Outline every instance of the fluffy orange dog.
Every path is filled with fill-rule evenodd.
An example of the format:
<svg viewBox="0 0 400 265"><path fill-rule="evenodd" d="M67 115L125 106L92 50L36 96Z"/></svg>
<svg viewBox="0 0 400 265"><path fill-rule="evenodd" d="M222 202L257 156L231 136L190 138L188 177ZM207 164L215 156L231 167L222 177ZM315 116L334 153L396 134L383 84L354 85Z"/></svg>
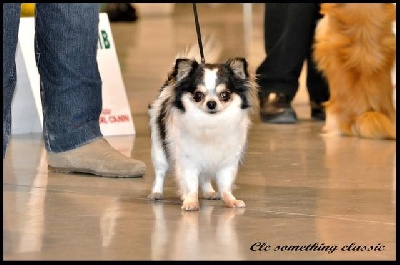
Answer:
<svg viewBox="0 0 400 265"><path fill-rule="evenodd" d="M394 64L396 49L396 41L392 28L397 15L395 5L388 3L323 3L321 7L321 12L324 16L319 22L316 29L313 55L318 67L326 76L330 90L330 98L326 105L326 122L322 133L362 137L376 139L396 139L396 128L395 124L396 114L393 95L393 86L391 78L391 70Z"/></svg>

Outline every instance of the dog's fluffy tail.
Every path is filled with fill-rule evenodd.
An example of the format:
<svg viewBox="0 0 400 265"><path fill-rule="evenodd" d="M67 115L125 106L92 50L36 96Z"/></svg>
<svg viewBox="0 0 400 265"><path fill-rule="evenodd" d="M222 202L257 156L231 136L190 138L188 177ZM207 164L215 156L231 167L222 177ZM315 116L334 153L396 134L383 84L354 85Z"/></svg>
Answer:
<svg viewBox="0 0 400 265"><path fill-rule="evenodd" d="M210 37L204 38L202 39L203 53L205 58L205 62L208 63L216 63L221 55L222 49L221 43L212 35L208 36ZM185 51L178 54L175 59L182 58L193 59L197 61L197 62L201 62L200 48L199 47L198 43L195 44L190 47L188 47Z"/></svg>
<svg viewBox="0 0 400 265"><path fill-rule="evenodd" d="M396 129L395 122L391 121L388 117L381 113L372 111L364 113L357 118L354 126L353 131L355 134L365 138L378 139L385 139L396 140Z"/></svg>

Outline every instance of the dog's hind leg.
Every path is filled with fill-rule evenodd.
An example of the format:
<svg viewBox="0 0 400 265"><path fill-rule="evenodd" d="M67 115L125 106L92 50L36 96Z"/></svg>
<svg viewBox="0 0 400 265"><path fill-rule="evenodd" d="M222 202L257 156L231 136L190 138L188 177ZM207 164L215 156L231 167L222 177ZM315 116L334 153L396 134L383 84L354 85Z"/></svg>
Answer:
<svg viewBox="0 0 400 265"><path fill-rule="evenodd" d="M203 198L207 200L219 200L220 198L219 193L215 191L215 190L212 185L211 181L211 177L207 176L203 176L200 178L201 182L200 184L202 189Z"/></svg>
<svg viewBox="0 0 400 265"><path fill-rule="evenodd" d="M155 170L155 179L153 183L153 186L151 194L147 197L151 200L160 200L164 199L163 190L164 182L166 174L166 170Z"/></svg>
<svg viewBox="0 0 400 265"><path fill-rule="evenodd" d="M168 161L162 147L154 143L152 147L152 160L154 168L155 178L153 185L151 194L147 197L151 200L161 200L164 198L163 191L164 182L169 165Z"/></svg>

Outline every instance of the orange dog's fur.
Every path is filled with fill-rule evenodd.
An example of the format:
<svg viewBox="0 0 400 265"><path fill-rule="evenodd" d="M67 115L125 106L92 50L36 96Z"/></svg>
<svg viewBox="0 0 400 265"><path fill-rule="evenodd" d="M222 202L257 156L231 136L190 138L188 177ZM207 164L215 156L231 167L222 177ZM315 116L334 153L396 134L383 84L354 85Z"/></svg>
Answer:
<svg viewBox="0 0 400 265"><path fill-rule="evenodd" d="M321 12L324 16L319 22L316 29L313 55L318 67L323 73L327 79L330 91L330 98L326 105L326 122L322 132L326 134L335 134L375 139L396 139L396 118L391 70L394 65L396 49L396 41L393 31L393 23L396 18L396 7L390 3L364 3L360 4L348 3L323 3L321 7Z"/></svg>

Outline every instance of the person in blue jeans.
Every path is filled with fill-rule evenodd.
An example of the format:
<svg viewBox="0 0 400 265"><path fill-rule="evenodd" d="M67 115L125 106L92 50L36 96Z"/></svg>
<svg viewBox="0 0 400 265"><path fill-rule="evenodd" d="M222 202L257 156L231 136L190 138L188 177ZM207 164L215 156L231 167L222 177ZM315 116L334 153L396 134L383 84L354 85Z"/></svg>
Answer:
<svg viewBox="0 0 400 265"><path fill-rule="evenodd" d="M99 119L102 108L102 83L97 62L97 50L99 15L99 4L73 3L37 3L36 7L35 22L35 50L36 62L40 76L40 88L43 111L43 135L48 161L49 170L65 172L87 173L107 177L142 177L145 173L146 167L144 162L126 156L116 150L104 139L100 129ZM5 156L11 133L11 104L15 90L17 77L15 60L21 7L20 3L4 3L3 8L3 160Z"/></svg>
<svg viewBox="0 0 400 265"><path fill-rule="evenodd" d="M288 124L297 122L297 116L291 105L293 99L298 91L300 75L305 61L307 71L306 84L309 95L311 111L311 119L321 121L325 120L325 111L322 103L329 99L329 90L327 82L322 73L318 70L312 57L314 35L317 23L322 16L320 13L320 3L266 3L264 17L264 41L266 56L256 69L257 81L259 86L260 116L261 121L268 123L286 123Z"/></svg>

